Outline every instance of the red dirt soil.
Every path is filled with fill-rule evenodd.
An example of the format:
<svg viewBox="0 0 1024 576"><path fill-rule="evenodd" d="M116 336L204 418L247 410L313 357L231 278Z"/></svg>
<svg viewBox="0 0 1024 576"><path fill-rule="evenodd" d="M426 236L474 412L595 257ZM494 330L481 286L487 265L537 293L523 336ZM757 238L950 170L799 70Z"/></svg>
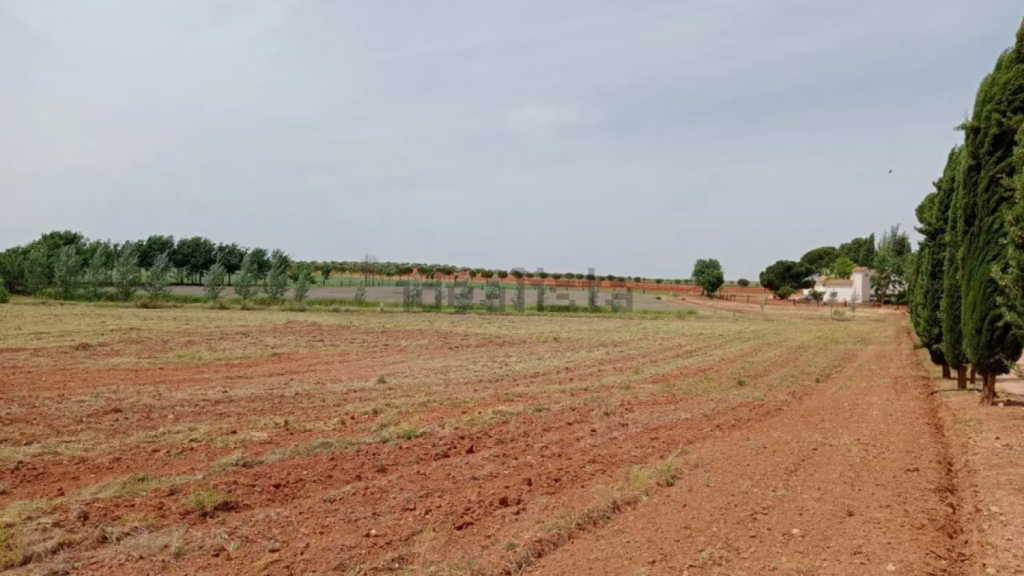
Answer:
<svg viewBox="0 0 1024 576"><path fill-rule="evenodd" d="M431 402L413 418L433 432L405 441L345 444L368 431L380 415L348 408L405 393L405 388L329 388L338 373L349 379L371 380L390 359L394 374L428 355L432 369L446 375L446 362L488 358L510 346L527 356L579 352L565 341L480 340L469 333L380 328L355 330L294 322L274 329L274 338L334 349L284 352L277 356L198 365L154 366L130 362L119 368L88 369L87 365L108 355L142 359L172 344L143 338L131 343L3 350L0 383L2 446L25 446L70 435L126 440L93 454L18 459L0 470L0 505L50 498L42 535L58 543L16 573L127 574L582 574L968 574L976 544L965 530L960 487L927 371L913 352L910 333L896 319L877 323L884 336L840 358L815 356L808 342L752 340L723 349L722 342L675 341L590 362L483 384L451 381L451 392L438 385L438 398L476 393L481 401L467 409L450 400ZM263 418L287 419L268 439L238 444L249 458L327 438L340 446L323 453L312 451L253 467L211 472L211 463L236 450L210 441L244 434L242 424ZM676 453L679 479L611 507L598 506L631 464L657 465ZM157 476L197 476L192 480L125 497L93 499L75 497L90 487L141 472ZM742 368L741 385L765 391L759 395L697 394L673 383L732 377ZM203 518L184 505L182 497L198 489L229 493L236 507ZM639 373L623 394L574 385ZM209 347L223 340L258 338L255 328L207 334ZM158 436L167 426L198 425L197 439ZM539 407L505 416L503 394L515 388L520 405ZM303 429L298 423L333 420L331 429ZM445 422L481 416L475 425L447 426ZM810 380L819 383L777 388L774 382ZM666 369L647 376L640 369L654 364ZM127 439L148 431L155 437L144 442ZM111 538L111 526L125 529L123 537Z"/></svg>
<svg viewBox="0 0 1024 576"><path fill-rule="evenodd" d="M766 574L864 574L894 572L910 574L962 574L972 547L960 528L960 502L950 454L928 383L911 352L910 336L905 334L892 350L876 350L862 358L847 372L803 397L790 408L752 426L715 435L690 448L707 459L703 474L689 474L677 487L659 494L657 503L615 520L602 531L584 536L537 563L531 574Z"/></svg>

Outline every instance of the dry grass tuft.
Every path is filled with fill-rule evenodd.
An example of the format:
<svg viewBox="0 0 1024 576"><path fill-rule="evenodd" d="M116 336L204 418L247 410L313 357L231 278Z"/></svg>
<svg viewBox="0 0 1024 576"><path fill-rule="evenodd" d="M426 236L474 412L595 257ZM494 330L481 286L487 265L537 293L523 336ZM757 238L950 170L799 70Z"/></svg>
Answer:
<svg viewBox="0 0 1024 576"><path fill-rule="evenodd" d="M244 469L253 468L265 463L264 459L256 458L246 457L242 451L237 451L218 460L212 465L211 470L215 472L221 472L236 469Z"/></svg>
<svg viewBox="0 0 1024 576"><path fill-rule="evenodd" d="M94 498L99 499L111 498L140 497L145 496L157 489L168 487L192 481L196 477L182 476L156 476L148 474L134 474L124 479L102 484L82 493L82 497L88 499Z"/></svg>
<svg viewBox="0 0 1024 576"><path fill-rule="evenodd" d="M227 511L237 508L238 504L229 494L215 490L208 491L197 491L184 498L182 502L185 506L197 512L200 516L207 517L211 517L218 512Z"/></svg>

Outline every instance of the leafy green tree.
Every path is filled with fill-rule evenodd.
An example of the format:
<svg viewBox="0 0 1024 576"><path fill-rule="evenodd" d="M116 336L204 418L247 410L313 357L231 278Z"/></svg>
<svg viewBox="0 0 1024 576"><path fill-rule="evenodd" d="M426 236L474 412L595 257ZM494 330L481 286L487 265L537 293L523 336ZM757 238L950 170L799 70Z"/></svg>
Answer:
<svg viewBox="0 0 1024 576"><path fill-rule="evenodd" d="M963 179L958 183L967 190L963 217L965 233L962 254L963 307L962 312L964 350L969 360L983 378L982 404L991 404L995 396L995 376L1008 371L1021 355L1021 341L1005 318L997 299L999 286L993 276L993 271L1004 270L1009 266L1009 253L1006 246L1008 219L1013 202L1013 189L1006 184L1014 175L1014 145L1020 119L1024 113L1024 24L1021 25L1015 47L1001 54L994 71L981 82L971 119L964 124L966 164Z"/></svg>
<svg viewBox="0 0 1024 576"><path fill-rule="evenodd" d="M85 267L91 266L96 255L100 253L101 259L100 265L108 271L113 268L116 258L116 253L112 242L108 240L90 240L84 250L79 252ZM109 274L106 282L109 282Z"/></svg>
<svg viewBox="0 0 1024 576"><path fill-rule="evenodd" d="M138 248L136 243L126 242L120 247L120 251L112 272L112 282L116 297L121 300L127 301L134 295L141 281L141 269L138 264Z"/></svg>
<svg viewBox="0 0 1024 576"><path fill-rule="evenodd" d="M40 245L36 245L29 250L24 261L24 272L26 289L29 294L36 295L40 294L50 285L52 274L52 269L45 246Z"/></svg>
<svg viewBox="0 0 1024 576"><path fill-rule="evenodd" d="M274 300L279 300L283 298L287 290L288 284L288 277L287 273L290 262L284 252L279 249L275 249L271 254L270 261L271 265L266 277L265 284L265 292L267 296Z"/></svg>
<svg viewBox="0 0 1024 576"><path fill-rule="evenodd" d="M4 304L9 303L10 299L10 294L6 287L6 283L2 277L0 277L0 304Z"/></svg>
<svg viewBox="0 0 1024 576"><path fill-rule="evenodd" d="M334 270L334 265L330 262L321 262L318 268L318 270L321 276L323 286L326 286L326 283Z"/></svg>
<svg viewBox="0 0 1024 576"><path fill-rule="evenodd" d="M773 292L779 299L786 299L797 290L810 288L814 286L814 269L808 264L786 260L779 260L760 274L760 285Z"/></svg>
<svg viewBox="0 0 1024 576"><path fill-rule="evenodd" d="M912 249L908 235L900 229L898 223L882 236L877 249L873 266L874 270L871 277L872 285L876 293L876 300L883 302L889 300L899 303L907 285L907 268Z"/></svg>
<svg viewBox="0 0 1024 576"><path fill-rule="evenodd" d="M204 279L204 293L206 297L212 301L216 302L219 298L225 288L225 283L227 275L226 268L223 263L218 261L206 273Z"/></svg>
<svg viewBox="0 0 1024 576"><path fill-rule="evenodd" d="M100 300L103 288L109 285L116 254L109 243L103 243L95 249L90 259L88 267L85 274L85 286L87 296L92 300Z"/></svg>
<svg viewBox="0 0 1024 576"><path fill-rule="evenodd" d="M749 287L751 283L748 279L742 278L737 281L737 285L741 287Z"/></svg>
<svg viewBox="0 0 1024 576"><path fill-rule="evenodd" d="M839 255L844 255L851 259L859 266L870 266L874 263L876 249L875 242L875 235L873 234L866 237L861 237L855 238L850 242L842 244L838 247L838 251Z"/></svg>
<svg viewBox="0 0 1024 576"><path fill-rule="evenodd" d="M25 285L25 269L24 265L27 254L27 249L23 246L17 246L8 249L0 253L0 279L2 279L4 288L11 293L20 293L27 292Z"/></svg>
<svg viewBox="0 0 1024 576"><path fill-rule="evenodd" d="M303 273L308 274L312 279L314 268L312 263L308 262L293 262L288 269L287 274L292 283L297 283L300 277Z"/></svg>
<svg viewBox="0 0 1024 576"><path fill-rule="evenodd" d="M836 247L830 246L824 246L809 251L801 257L800 262L809 266L816 272L820 274L827 274L840 255L839 251Z"/></svg>
<svg viewBox="0 0 1024 576"><path fill-rule="evenodd" d="M77 293L81 284L82 266L81 259L75 246L68 245L63 247L59 250L55 265L54 282L59 298L64 299L73 299Z"/></svg>
<svg viewBox="0 0 1024 576"><path fill-rule="evenodd" d="M227 283L231 284L232 276L240 270L242 261L246 253L245 250L235 243L227 244L222 243L217 246L215 257L215 261L221 263L225 271Z"/></svg>
<svg viewBox="0 0 1024 576"><path fill-rule="evenodd" d="M161 254L173 254L175 250L176 245L174 237L169 235L151 235L139 244L139 266L145 269L150 269ZM186 263L182 263L182 268L185 268Z"/></svg>
<svg viewBox="0 0 1024 576"><path fill-rule="evenodd" d="M713 297L724 284L724 273L720 263L717 259L698 259L695 264L692 277L696 284L700 285L708 297Z"/></svg>
<svg viewBox="0 0 1024 576"><path fill-rule="evenodd" d="M312 279L310 272L306 269L300 269L298 277L292 290L294 300L297 302L302 303L307 297Z"/></svg>
<svg viewBox="0 0 1024 576"><path fill-rule="evenodd" d="M247 253L251 258L254 272L257 280L260 281L264 280L268 274L271 268L271 263L267 249L257 247L250 249Z"/></svg>
<svg viewBox="0 0 1024 576"><path fill-rule="evenodd" d="M258 295L260 290L259 285L259 274L257 264L257 259L254 255L254 251L249 251L243 258L239 272L234 285L234 290L237 296L244 302Z"/></svg>
<svg viewBox="0 0 1024 576"><path fill-rule="evenodd" d="M839 279L849 279L851 276L853 271L856 267L856 263L845 255L839 255L826 272L829 277Z"/></svg>
<svg viewBox="0 0 1024 576"><path fill-rule="evenodd" d="M143 288L152 298L162 298L168 296L170 292L169 288L171 281L171 273L172 271L170 257L169 253L165 252L157 256L149 269Z"/></svg>
<svg viewBox="0 0 1024 576"><path fill-rule="evenodd" d="M179 239L171 255L171 259L174 266L188 275L192 283L201 283L203 274L217 261L217 246L207 238L198 236Z"/></svg>

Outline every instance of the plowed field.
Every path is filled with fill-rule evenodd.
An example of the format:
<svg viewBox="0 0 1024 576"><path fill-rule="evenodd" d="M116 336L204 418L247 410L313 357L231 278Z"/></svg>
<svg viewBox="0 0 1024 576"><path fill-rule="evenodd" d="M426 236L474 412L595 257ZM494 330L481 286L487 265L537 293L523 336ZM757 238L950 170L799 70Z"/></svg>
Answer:
<svg viewBox="0 0 1024 576"><path fill-rule="evenodd" d="M0 566L18 574L689 574L957 574L964 573L965 540L957 483L929 380L901 315L868 311L851 321L829 321L826 315L739 314L730 316L570 317L211 310L191 308L153 310L21 304L0 309Z"/></svg>

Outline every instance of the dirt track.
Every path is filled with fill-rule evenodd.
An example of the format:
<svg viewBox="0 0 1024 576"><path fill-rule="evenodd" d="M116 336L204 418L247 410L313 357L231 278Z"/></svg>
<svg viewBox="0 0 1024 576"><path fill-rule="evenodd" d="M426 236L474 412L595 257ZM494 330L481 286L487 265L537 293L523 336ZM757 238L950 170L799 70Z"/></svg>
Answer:
<svg viewBox="0 0 1024 576"><path fill-rule="evenodd" d="M975 543L963 539L961 496L929 382L899 315L867 312L855 322L830 322L817 316L663 319L354 314L24 307L9 308L0 348L1 457L0 527L7 523L20 552L16 574L66 570L73 574L509 574L873 574L969 574ZM209 489L230 495L236 507L203 517L185 505L184 496Z"/></svg>

